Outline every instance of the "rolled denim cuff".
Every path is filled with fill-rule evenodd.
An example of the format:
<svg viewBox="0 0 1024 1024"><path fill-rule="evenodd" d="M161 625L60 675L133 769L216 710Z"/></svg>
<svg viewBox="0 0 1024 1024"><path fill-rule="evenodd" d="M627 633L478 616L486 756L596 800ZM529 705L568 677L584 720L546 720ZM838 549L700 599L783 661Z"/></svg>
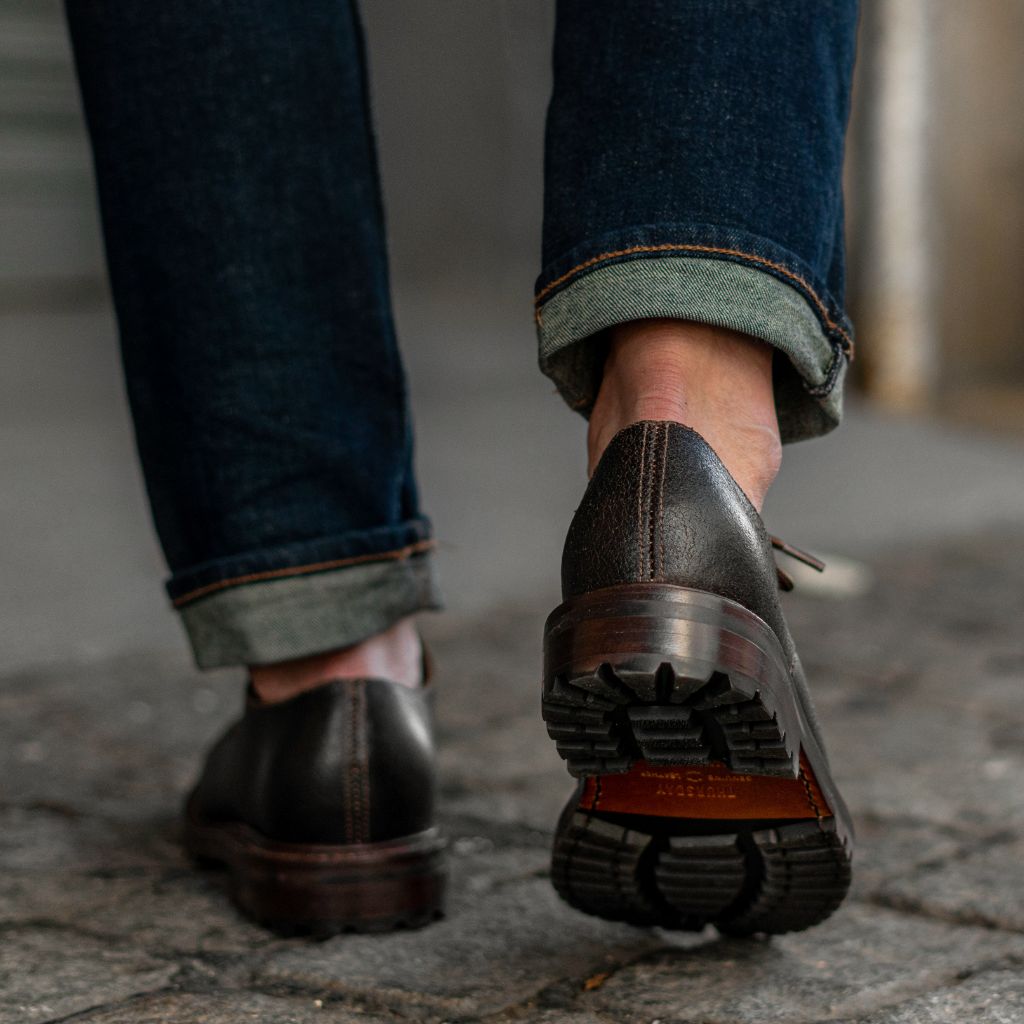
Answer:
<svg viewBox="0 0 1024 1024"><path fill-rule="evenodd" d="M588 417L600 386L606 349L603 332L614 325L638 319L678 318L729 328L760 339L780 350L789 358L778 362L775 374L776 403L782 440L789 442L823 435L840 423L849 337L847 329L830 321L820 300L755 264L691 254L667 254L603 263L573 275L564 286L557 280L539 293L536 314L540 366L570 406Z"/></svg>
<svg viewBox="0 0 1024 1024"><path fill-rule="evenodd" d="M263 568L236 575L219 574L222 578L182 592L182 580L207 577L226 562L197 567L172 579L168 587L201 669L266 663L302 657L354 644L385 630L408 614L442 608L428 524L422 521L244 556L250 564L262 564ZM387 537L405 540L403 547L388 547L380 542ZM364 550L371 540L376 542L377 551ZM266 566L267 560L278 561L275 567ZM234 558L235 567L247 563Z"/></svg>
<svg viewBox="0 0 1024 1024"><path fill-rule="evenodd" d="M401 559L366 563L332 571L244 585L215 593L179 610L198 665L201 669L238 665L254 665L297 658L355 644L392 626L395 622L418 611L441 608L441 604L432 555L425 553Z"/></svg>

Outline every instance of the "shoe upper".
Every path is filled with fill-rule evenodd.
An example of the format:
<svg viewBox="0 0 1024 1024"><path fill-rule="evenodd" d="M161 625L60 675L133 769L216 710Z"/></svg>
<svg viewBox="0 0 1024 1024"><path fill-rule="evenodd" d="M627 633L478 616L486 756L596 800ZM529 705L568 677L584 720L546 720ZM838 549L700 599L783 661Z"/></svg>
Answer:
<svg viewBox="0 0 1024 1024"><path fill-rule="evenodd" d="M769 624L781 644L806 716L820 743L821 737L795 647L780 605L778 575L771 542L760 515L710 446L696 430L668 421L641 421L620 431L611 441L596 468L570 526L562 557L563 599L619 584L657 582L713 593L739 603Z"/></svg>
<svg viewBox="0 0 1024 1024"><path fill-rule="evenodd" d="M206 823L242 822L274 841L313 844L351 844L379 842L416 834L433 826L436 776L429 687L414 689L382 679L340 679L278 704L262 705L250 695L242 718L229 728L208 754L204 770L189 800L189 812Z"/></svg>
<svg viewBox="0 0 1024 1024"><path fill-rule="evenodd" d="M786 631L778 596L778 580L771 543L760 516L709 445L696 431L674 422L644 421L623 429L613 438L597 467L569 529L562 561L563 596L568 597L621 583L664 582L719 594L743 605L771 625L781 640Z"/></svg>

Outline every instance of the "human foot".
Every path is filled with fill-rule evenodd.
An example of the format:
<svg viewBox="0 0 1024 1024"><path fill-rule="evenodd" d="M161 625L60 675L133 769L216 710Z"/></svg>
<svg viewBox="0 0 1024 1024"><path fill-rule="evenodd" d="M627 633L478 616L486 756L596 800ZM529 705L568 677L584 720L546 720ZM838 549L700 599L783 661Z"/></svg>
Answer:
<svg viewBox="0 0 1024 1024"><path fill-rule="evenodd" d="M674 421L699 431L758 510L781 464L781 444L775 408L772 375L773 349L766 344L728 329L680 320L659 319L629 322L612 328L600 391L589 421L588 440L589 470L592 474L609 442L621 429L644 420Z"/></svg>
<svg viewBox="0 0 1024 1024"><path fill-rule="evenodd" d="M250 667L250 677L255 694L265 704L279 703L315 688L330 680L349 678L374 678L385 679L415 688L423 683L423 648L413 617L401 620L383 632L353 646L288 661Z"/></svg>

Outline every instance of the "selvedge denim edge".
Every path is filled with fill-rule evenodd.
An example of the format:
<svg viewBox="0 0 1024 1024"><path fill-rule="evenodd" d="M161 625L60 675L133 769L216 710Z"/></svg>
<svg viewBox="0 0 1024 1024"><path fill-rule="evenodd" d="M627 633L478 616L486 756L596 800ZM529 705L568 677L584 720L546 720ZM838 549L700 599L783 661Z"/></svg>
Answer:
<svg viewBox="0 0 1024 1024"><path fill-rule="evenodd" d="M401 618L423 610L440 610L442 605L432 551L424 551L410 556L358 563L342 568L268 580L222 589L179 608L180 617L191 643L197 667L207 669L243 664L261 664L290 659L351 645L385 630Z"/></svg>
<svg viewBox="0 0 1024 1024"><path fill-rule="evenodd" d="M730 328L770 343L788 357L776 376L776 403L783 440L789 442L821 436L840 424L850 328L844 318L831 318L822 303L816 304L801 291L755 265L691 253L658 252L589 266L558 289L540 288L536 319L540 368L555 384L570 407L588 416L599 388L605 351L599 335L608 327L637 319L664 317L686 319Z"/></svg>

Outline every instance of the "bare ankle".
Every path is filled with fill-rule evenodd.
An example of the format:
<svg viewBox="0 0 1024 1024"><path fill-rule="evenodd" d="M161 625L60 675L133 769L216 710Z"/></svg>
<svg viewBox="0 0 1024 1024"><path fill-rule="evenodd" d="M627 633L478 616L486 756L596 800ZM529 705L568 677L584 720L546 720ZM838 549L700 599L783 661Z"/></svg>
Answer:
<svg viewBox="0 0 1024 1024"><path fill-rule="evenodd" d="M646 320L620 325L613 329L601 387L591 416L588 434L589 467L592 472L609 441L620 429L643 420L671 420L696 429L712 447L758 510L781 465L781 448L772 383L772 348L764 343L728 329L678 320Z"/></svg>
<svg viewBox="0 0 1024 1024"><path fill-rule="evenodd" d="M412 617L401 620L385 631L358 644L297 659L268 664L250 666L250 675L255 692L263 703L279 703L335 679L369 677L384 678L415 688L422 683L423 647Z"/></svg>

